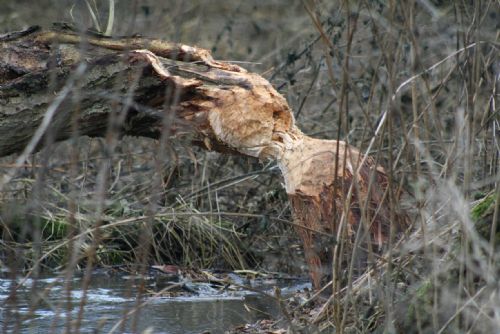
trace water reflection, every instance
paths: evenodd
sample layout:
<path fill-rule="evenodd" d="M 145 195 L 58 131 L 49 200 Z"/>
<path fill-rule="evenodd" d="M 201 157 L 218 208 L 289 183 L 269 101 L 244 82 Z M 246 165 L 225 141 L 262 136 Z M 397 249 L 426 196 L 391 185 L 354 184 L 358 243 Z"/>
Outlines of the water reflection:
<path fill-rule="evenodd" d="M 136 279 L 127 280 L 116 276 L 97 275 L 93 277 L 89 289 L 85 292 L 81 290 L 82 282 L 78 277 L 71 280 L 72 290 L 67 294 L 63 279 L 56 277 L 34 280 L 28 279 L 12 294 L 13 286 L 17 286 L 21 281 L 14 281 L 0 278 L 0 321 L 5 333 L 61 333 L 66 331 L 69 326 L 74 326 L 79 315 L 82 298 L 86 298 L 80 325 L 80 333 L 134 333 L 141 332 L 149 328 L 153 329 L 153 333 L 221 333 L 234 326 L 255 321 L 259 319 L 279 316 L 279 305 L 271 298 L 249 291 L 222 291 L 214 289 L 207 283 L 192 284 L 191 289 L 196 290 L 197 295 L 173 297 L 153 296 L 152 287 Z M 296 281 L 287 283 L 286 291 L 298 290 L 304 287 Z M 256 283 L 255 287 L 263 291 L 272 291 L 272 286 Z M 142 286 L 146 292 L 141 295 L 138 290 Z"/>

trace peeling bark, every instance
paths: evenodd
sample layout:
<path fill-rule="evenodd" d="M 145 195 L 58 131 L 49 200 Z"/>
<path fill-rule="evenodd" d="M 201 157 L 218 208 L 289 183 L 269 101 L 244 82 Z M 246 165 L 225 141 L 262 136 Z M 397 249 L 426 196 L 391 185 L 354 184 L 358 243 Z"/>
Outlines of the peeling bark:
<path fill-rule="evenodd" d="M 86 64 L 85 73 L 79 77 L 73 90 L 58 108 L 51 122 L 51 130 L 59 141 L 72 136 L 71 120 L 77 118 L 79 135 L 103 136 L 109 127 L 108 118 L 118 105 L 128 107 L 122 123 L 116 125 L 123 134 L 159 138 L 165 130 L 172 136 L 190 135 L 195 143 L 207 149 L 277 161 L 283 175 L 297 225 L 296 229 L 302 240 L 314 287 L 320 288 L 329 272 L 332 259 L 331 250 L 339 237 L 351 246 L 355 243 L 362 249 L 382 249 L 388 240 L 391 223 L 386 197 L 387 178 L 383 169 L 357 150 L 343 142 L 310 138 L 302 133 L 296 125 L 291 111 L 285 99 L 265 79 L 238 66 L 214 60 L 208 51 L 194 47 L 138 37 L 118 39 L 112 39 L 94 35 L 79 35 L 67 30 L 43 30 L 32 28 L 25 31 L 0 36 L 0 157 L 23 150 L 41 123 L 47 109 L 68 81 L 78 64 Z M 401 231 L 405 224 L 400 220 L 392 222 L 395 232 Z M 355 248 L 345 247 L 348 255 Z M 131 93 L 131 83 L 137 84 Z M 170 120 L 165 128 L 165 116 Z M 127 99 L 129 92 L 133 99 Z"/>

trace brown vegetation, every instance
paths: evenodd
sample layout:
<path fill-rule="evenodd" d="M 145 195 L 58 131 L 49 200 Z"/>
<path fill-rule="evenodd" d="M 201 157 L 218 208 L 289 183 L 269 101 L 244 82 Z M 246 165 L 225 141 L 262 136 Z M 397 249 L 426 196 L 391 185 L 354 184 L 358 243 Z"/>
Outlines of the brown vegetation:
<path fill-rule="evenodd" d="M 64 20 L 75 24 L 79 33 L 61 26 L 55 30 L 3 35 L 0 113 L 23 117 L 11 127 L 1 122 L 0 150 L 3 154 L 23 152 L 0 159 L 0 225 L 1 231 L 0 264 L 8 277 L 38 278 L 45 269 L 64 269 L 58 276 L 68 282 L 85 266 L 84 292 L 96 267 L 128 263 L 134 272 L 141 273 L 145 265 L 175 264 L 181 267 L 239 269 L 307 275 L 301 236 L 315 284 L 332 288 L 326 302 L 308 290 L 285 301 L 279 290 L 267 295 L 280 302 L 281 316 L 247 327 L 249 332 L 262 330 L 351 333 L 396 332 L 412 333 L 499 332 L 498 272 L 500 267 L 499 107 L 499 1 L 257 1 L 181 1 L 116 2 L 114 26 L 109 6 L 114 0 L 64 1 L 42 0 L 29 6 L 13 1 L 0 2 L 2 32 Z M 24 306 L 15 283 L 7 292 L 6 324 L 24 325 L 30 319 L 17 311 Z M 90 302 L 70 297 L 55 307 L 56 312 L 70 314 L 73 300 L 80 303 L 79 318 L 85 317 Z M 402 243 L 396 243 L 399 230 L 405 227 L 399 205 L 410 211 L 413 228 Z M 16 65 L 16 53 L 30 61 L 34 49 L 40 57 L 31 68 Z M 41 36 L 37 43 L 8 51 L 8 46 L 24 40 L 28 44 L 32 36 Z M 67 317 L 67 332 L 81 328 L 74 317 Z M 30 313 L 44 307 L 45 303 L 33 298 Z M 178 41 L 208 49 L 211 53 L 163 40 Z M 248 86 L 248 79 L 264 83 L 261 88 Z M 256 103 L 251 110 L 237 93 Z M 259 103 L 266 94 L 275 107 Z M 241 123 L 253 125 L 240 137 Z M 66 294 L 70 296 L 74 287 L 67 283 Z M 35 283 L 29 292 L 38 297 Z M 193 142 L 206 150 L 193 149 Z M 229 132 L 221 141 L 220 131 Z M 213 154 L 210 150 L 234 154 Z"/>

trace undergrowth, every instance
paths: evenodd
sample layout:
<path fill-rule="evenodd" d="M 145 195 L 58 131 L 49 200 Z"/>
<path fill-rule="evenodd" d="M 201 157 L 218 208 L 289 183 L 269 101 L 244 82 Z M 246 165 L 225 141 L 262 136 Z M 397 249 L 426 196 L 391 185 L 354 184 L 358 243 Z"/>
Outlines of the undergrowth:
<path fill-rule="evenodd" d="M 251 1 L 241 5 L 218 2 L 209 5 L 197 0 L 184 5 L 167 2 L 139 6 L 133 17 L 128 6 L 117 2 L 109 30 L 119 35 L 135 32 L 202 46 L 213 51 L 217 59 L 250 61 L 242 65 L 265 76 L 285 95 L 303 131 L 317 137 L 344 140 L 370 154 L 387 169 L 390 186 L 402 193 L 401 198 L 390 198 L 393 208 L 403 206 L 412 220 L 412 229 L 386 255 L 376 256 L 363 276 L 351 277 L 346 268 L 337 267 L 330 295 L 310 295 L 299 303 L 291 303 L 286 314 L 297 314 L 282 326 L 294 332 L 357 333 L 492 333 L 500 331 L 499 256 L 500 187 L 499 38 L 500 4 L 498 0 L 473 1 L 338 1 L 268 2 Z M 69 268 L 82 271 L 86 266 L 142 266 L 169 263 L 198 268 L 252 269 L 307 274 L 295 235 L 291 233 L 288 202 L 273 165 L 193 150 L 188 143 L 169 142 L 166 148 L 158 143 L 135 138 L 121 138 L 112 156 L 106 155 L 103 140 L 75 139 L 35 154 L 0 193 L 1 267 L 13 276 Z M 67 7 L 46 16 L 46 24 L 66 18 L 96 31 L 95 23 L 111 19 L 110 2 L 90 2 L 92 11 L 78 2 L 70 15 Z M 0 20 L 0 27 L 10 30 L 23 18 L 30 24 L 32 10 L 3 4 L 11 13 Z M 2 172 L 11 171 L 11 157 L 0 161 Z"/>

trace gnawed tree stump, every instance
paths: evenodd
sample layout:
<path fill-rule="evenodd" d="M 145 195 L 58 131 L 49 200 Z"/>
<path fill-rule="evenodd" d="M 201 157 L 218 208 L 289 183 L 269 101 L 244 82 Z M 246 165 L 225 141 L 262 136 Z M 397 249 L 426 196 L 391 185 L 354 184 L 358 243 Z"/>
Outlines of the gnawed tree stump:
<path fill-rule="evenodd" d="M 88 34 L 77 34 L 69 30 L 42 30 L 35 28 L 0 36 L 0 157 L 21 151 L 29 144 L 40 146 L 43 140 L 33 139 L 34 131 L 42 129 L 42 120 L 52 108 L 49 129 L 55 140 L 62 140 L 75 135 L 72 126 L 76 120 L 78 135 L 104 136 L 109 127 L 114 127 L 123 134 L 158 138 L 167 132 L 169 136 L 190 135 L 195 143 L 209 150 L 276 160 L 282 172 L 291 204 L 297 232 L 301 237 L 314 288 L 321 288 L 323 277 L 331 271 L 332 260 L 339 264 L 357 249 L 357 259 L 364 263 L 367 249 L 381 250 L 388 242 L 392 224 L 394 235 L 402 230 L 404 223 L 399 219 L 391 221 L 387 200 L 387 178 L 383 169 L 345 142 L 316 139 L 304 135 L 295 124 L 293 115 L 285 99 L 263 78 L 236 65 L 214 60 L 208 51 L 184 45 L 138 37 L 114 39 Z M 117 105 L 124 110 L 113 124 L 109 124 L 110 115 L 118 110 Z M 338 241 L 346 242 L 332 254 Z M 64 91 L 65 95 L 55 104 Z"/>

